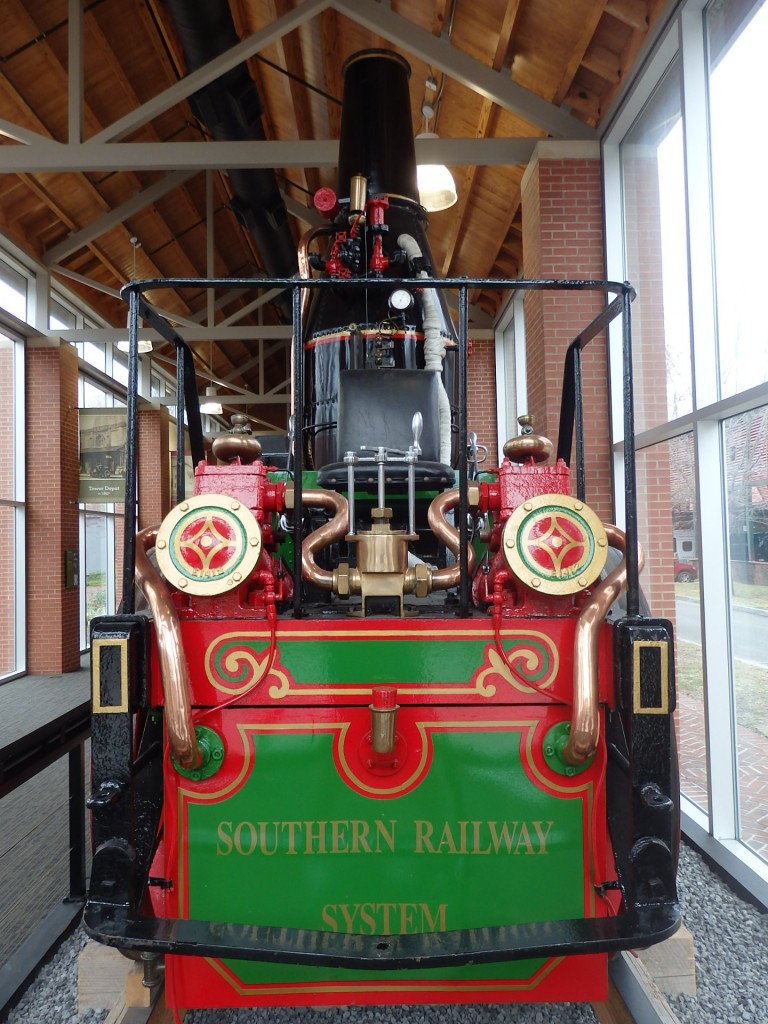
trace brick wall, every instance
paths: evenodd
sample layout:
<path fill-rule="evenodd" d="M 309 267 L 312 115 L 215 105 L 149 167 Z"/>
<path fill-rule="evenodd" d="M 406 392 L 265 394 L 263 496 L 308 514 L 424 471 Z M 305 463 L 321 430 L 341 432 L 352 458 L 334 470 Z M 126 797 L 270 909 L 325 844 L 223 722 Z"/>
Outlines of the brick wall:
<path fill-rule="evenodd" d="M 478 443 L 486 446 L 489 451 L 488 460 L 482 468 L 487 469 L 496 467 L 498 446 L 497 434 L 495 344 L 493 340 L 472 340 L 468 366 L 467 392 L 468 402 L 468 432 L 474 431 L 477 435 Z"/>
<path fill-rule="evenodd" d="M 77 669 L 80 664 L 79 623 L 79 590 L 65 587 L 65 551 L 78 549 L 78 495 L 79 483 L 77 389 L 78 366 L 76 350 L 70 345 L 55 347 L 28 347 L 26 364 L 27 438 L 27 569 L 28 669 L 31 674 L 61 673 Z"/>
<path fill-rule="evenodd" d="M 526 174 L 522 188 L 524 276 L 528 278 L 604 278 L 602 191 L 599 152 L 583 157 L 579 143 L 573 157 L 567 155 L 569 144 L 539 145 L 539 157 Z M 528 412 L 534 416 L 534 429 L 557 442 L 564 359 L 569 343 L 603 306 L 602 297 L 592 292 L 539 292 L 526 294 L 526 346 L 529 406 Z M 603 520 L 613 521 L 612 474 L 609 420 L 609 386 L 606 339 L 600 335 L 591 342 L 583 355 L 583 388 L 585 413 L 586 471 L 587 502 Z"/>
<path fill-rule="evenodd" d="M 170 510 L 169 431 L 169 418 L 167 410 L 162 407 L 158 409 L 140 409 L 138 415 L 138 530 L 159 525 Z"/>

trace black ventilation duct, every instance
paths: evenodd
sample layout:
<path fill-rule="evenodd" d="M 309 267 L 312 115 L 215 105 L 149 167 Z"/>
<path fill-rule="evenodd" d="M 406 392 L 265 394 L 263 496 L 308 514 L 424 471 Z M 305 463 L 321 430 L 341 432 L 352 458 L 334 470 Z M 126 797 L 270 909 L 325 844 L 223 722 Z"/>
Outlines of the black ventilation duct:
<path fill-rule="evenodd" d="M 272 169 L 233 169 L 228 171 L 234 195 L 233 206 L 238 219 L 252 233 L 266 276 L 287 277 L 297 272 L 297 254 L 290 231 L 287 212 Z M 245 64 L 240 64 L 194 94 L 189 100 L 195 115 L 216 141 L 265 140 L 259 96 Z M 194 71 L 235 46 L 239 41 L 227 0 L 165 0 L 175 23 L 189 71 Z M 290 316 L 289 303 L 280 304 Z"/>

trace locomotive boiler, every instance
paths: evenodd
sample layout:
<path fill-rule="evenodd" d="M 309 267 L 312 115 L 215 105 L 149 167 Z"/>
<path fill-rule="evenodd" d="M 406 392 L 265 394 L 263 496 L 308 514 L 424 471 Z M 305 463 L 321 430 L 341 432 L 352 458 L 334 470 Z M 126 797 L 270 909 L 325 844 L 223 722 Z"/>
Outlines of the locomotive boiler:
<path fill-rule="evenodd" d="M 631 428 L 630 287 L 609 282 L 500 281 L 494 287 L 598 291 L 615 297 L 569 349 L 557 452 L 525 416 L 498 468 L 485 472 L 467 416 L 467 299 L 476 279 L 435 280 L 416 185 L 406 61 L 388 51 L 364 51 L 346 62 L 338 190 L 322 190 L 315 202 L 329 222 L 301 241 L 299 278 L 257 283 L 290 288 L 293 296 L 293 443 L 287 466 L 268 459 L 242 417 L 204 453 L 189 348 L 142 297 L 157 281 L 128 285 L 132 344 L 123 601 L 120 613 L 93 622 L 93 867 L 85 920 L 90 934 L 111 946 L 164 955 L 168 1003 L 176 1007 L 605 999 L 609 954 L 667 938 L 681 920 L 675 885 L 679 820 L 671 624 L 641 612 L 631 429 L 625 431 L 626 533 L 601 519 L 588 507 L 579 463 L 571 480 L 571 438 L 583 428 L 577 368 L 583 346 L 615 316 L 624 317 L 627 417 Z M 179 466 L 176 504 L 160 524 L 134 534 L 138 317 L 155 325 L 178 349 L 180 442 L 186 413 L 196 465 L 194 495 L 185 495 Z M 459 292 L 459 330 L 448 315 L 447 287 Z M 193 281 L 201 287 L 253 287 L 254 281 Z"/>

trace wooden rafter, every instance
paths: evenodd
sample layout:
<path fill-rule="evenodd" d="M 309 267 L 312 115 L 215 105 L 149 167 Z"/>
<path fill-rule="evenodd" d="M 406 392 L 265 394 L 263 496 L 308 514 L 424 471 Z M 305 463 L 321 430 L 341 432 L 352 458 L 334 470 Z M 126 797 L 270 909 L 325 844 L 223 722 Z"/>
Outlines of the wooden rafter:
<path fill-rule="evenodd" d="M 577 40 L 572 48 L 569 58 L 553 99 L 556 104 L 560 105 L 568 95 L 579 67 L 583 62 L 598 25 L 605 11 L 606 0 L 593 0 L 590 6 L 583 1 L 580 8 L 583 19 L 582 29 Z"/>

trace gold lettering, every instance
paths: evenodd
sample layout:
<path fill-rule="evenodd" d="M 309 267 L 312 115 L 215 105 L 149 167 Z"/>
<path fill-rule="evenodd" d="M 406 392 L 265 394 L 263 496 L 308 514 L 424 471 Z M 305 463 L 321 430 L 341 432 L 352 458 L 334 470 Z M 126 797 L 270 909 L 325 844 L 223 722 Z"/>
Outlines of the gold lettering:
<path fill-rule="evenodd" d="M 359 910 L 359 904 L 355 904 L 352 915 L 349 912 L 349 904 L 339 904 L 345 924 L 345 930 L 350 933 L 354 932 L 355 922 L 356 917 Z"/>
<path fill-rule="evenodd" d="M 391 828 L 388 831 L 384 822 L 378 819 L 375 821 L 376 829 L 376 853 L 382 852 L 381 842 L 382 840 L 391 852 L 395 853 L 395 829 L 396 821 L 391 819 L 389 823 Z"/>
<path fill-rule="evenodd" d="M 480 828 L 483 822 L 479 821 L 472 821 L 473 831 L 473 851 L 475 854 L 486 855 L 490 854 L 491 850 L 490 843 L 486 849 L 480 849 Z"/>
<path fill-rule="evenodd" d="M 515 854 L 519 854 L 521 845 L 525 845 L 525 855 L 533 855 L 535 852 L 530 837 L 529 831 L 525 822 L 521 823 L 519 838 L 515 850 Z"/>
<path fill-rule="evenodd" d="M 415 903 L 400 903 L 400 932 L 402 934 L 415 932 L 415 927 L 414 916 L 417 906 Z"/>
<path fill-rule="evenodd" d="M 460 836 L 458 853 L 462 854 L 466 854 L 469 852 L 467 848 L 467 831 L 468 821 L 459 821 L 459 834 Z"/>
<path fill-rule="evenodd" d="M 304 825 L 306 836 L 304 854 L 310 854 L 315 852 L 323 854 L 326 853 L 325 836 L 325 832 L 326 820 L 314 821 L 304 821 Z M 317 841 L 318 847 L 317 851 L 313 850 L 314 841 Z M 315 833 L 315 826 L 317 830 Z"/>
<path fill-rule="evenodd" d="M 547 828 L 545 833 L 542 829 L 542 822 L 534 820 L 532 823 L 536 831 L 539 842 L 539 855 L 547 855 L 548 851 L 546 847 L 546 843 L 553 824 L 552 819 L 546 822 Z"/>
<path fill-rule="evenodd" d="M 446 912 L 447 904 L 440 904 L 437 909 L 437 913 L 433 919 L 428 904 L 420 904 L 421 918 L 421 932 L 432 931 L 446 931 Z"/>
<path fill-rule="evenodd" d="M 328 926 L 328 930 L 335 932 L 338 932 L 338 924 L 334 915 L 336 910 L 336 905 L 325 905 L 322 910 L 322 919 L 324 924 Z"/>
<path fill-rule="evenodd" d="M 377 926 L 374 914 L 376 909 L 375 905 L 368 903 L 363 903 L 360 910 L 361 926 L 361 932 L 364 934 L 375 934 Z"/>
<path fill-rule="evenodd" d="M 349 822 L 345 820 L 331 820 L 331 853 L 348 853 L 349 849 L 346 843 L 346 832 L 349 826 Z"/>
<path fill-rule="evenodd" d="M 271 823 L 273 827 L 273 840 L 272 849 L 268 849 L 266 834 L 268 823 L 263 821 L 259 823 L 259 843 L 262 853 L 266 856 L 274 855 L 278 850 L 279 843 L 278 840 L 278 822 Z"/>
<path fill-rule="evenodd" d="M 433 831 L 433 826 L 431 822 L 422 820 L 415 820 L 414 823 L 416 830 L 416 836 L 415 853 L 423 853 L 422 845 L 427 848 L 427 852 L 436 853 L 435 849 L 431 842 L 431 838 Z"/>
<path fill-rule="evenodd" d="M 395 903 L 384 903 L 377 905 L 377 909 L 381 909 L 383 912 L 383 924 L 382 933 L 386 935 L 392 934 L 392 929 L 390 923 L 390 909 L 397 911 L 396 910 L 398 905 Z"/>
<path fill-rule="evenodd" d="M 353 934 L 391 934 L 399 927 L 399 934 L 412 934 L 443 931 L 447 930 L 446 920 L 447 904 L 442 904 L 432 907 L 428 904 L 411 902 L 399 903 L 378 903 L 367 902 L 351 904 L 326 904 L 321 909 L 322 922 L 326 929 L 335 932 L 342 931 Z"/>
<path fill-rule="evenodd" d="M 517 829 L 518 821 L 509 822 L 513 827 L 512 835 L 509 834 L 508 823 L 504 821 L 501 828 L 501 835 L 498 834 L 496 828 L 497 823 L 489 820 L 488 825 L 490 831 L 494 852 L 498 854 L 502 840 L 506 847 L 507 853 L 511 853 L 512 846 Z"/>
<path fill-rule="evenodd" d="M 217 847 L 217 854 L 222 855 L 227 855 L 231 854 L 233 848 L 232 831 L 232 821 L 220 821 L 218 828 L 219 843 Z"/>
<path fill-rule="evenodd" d="M 368 853 L 372 852 L 371 847 L 367 839 L 370 829 L 369 823 L 363 820 L 352 820 L 352 852 L 357 853 L 362 849 Z"/>
<path fill-rule="evenodd" d="M 257 833 L 253 822 L 245 821 L 239 823 L 234 832 L 234 846 L 238 853 L 244 856 L 249 856 L 255 851 L 257 844 Z M 247 831 L 249 835 L 249 842 L 247 848 L 243 843 L 243 831 Z"/>
<path fill-rule="evenodd" d="M 296 855 L 297 853 L 295 841 L 296 828 L 301 829 L 301 821 L 285 821 L 281 823 L 281 828 L 288 831 L 288 844 L 286 852 L 287 854 Z"/>
<path fill-rule="evenodd" d="M 445 845 L 448 853 L 456 854 L 458 852 L 454 841 L 449 822 L 445 821 L 440 840 L 438 844 L 438 848 L 437 852 L 443 852 L 443 846 Z"/>

